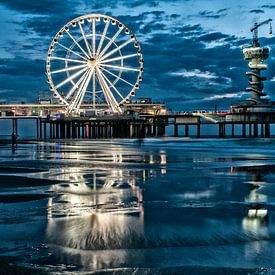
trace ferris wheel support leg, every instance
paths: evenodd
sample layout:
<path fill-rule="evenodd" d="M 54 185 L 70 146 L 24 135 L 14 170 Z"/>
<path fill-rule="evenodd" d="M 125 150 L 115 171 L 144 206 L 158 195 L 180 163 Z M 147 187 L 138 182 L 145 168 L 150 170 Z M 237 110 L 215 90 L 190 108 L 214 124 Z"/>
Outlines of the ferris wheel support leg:
<path fill-rule="evenodd" d="M 113 95 L 109 88 L 109 87 L 104 78 L 100 70 L 96 68 L 96 71 L 102 86 L 103 90 L 105 90 L 104 96 L 105 95 L 107 101 L 109 102 L 114 113 L 118 113 L 121 114 L 122 112 L 121 107 L 120 109 L 119 105 Z"/>

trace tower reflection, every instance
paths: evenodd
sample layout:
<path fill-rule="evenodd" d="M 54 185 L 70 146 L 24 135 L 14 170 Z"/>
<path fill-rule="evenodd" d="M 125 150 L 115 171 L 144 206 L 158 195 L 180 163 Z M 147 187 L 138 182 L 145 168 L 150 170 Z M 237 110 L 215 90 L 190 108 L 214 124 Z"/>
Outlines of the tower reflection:
<path fill-rule="evenodd" d="M 245 244 L 245 257 L 248 259 L 252 259 L 256 258 L 259 254 L 266 250 L 267 243 L 264 240 L 269 238 L 268 219 L 268 210 L 265 205 L 268 200 L 268 196 L 261 192 L 262 187 L 266 184 L 264 175 L 268 173 L 267 168 L 262 166 L 256 167 L 244 167 L 236 169 L 239 172 L 246 172 L 250 178 L 248 182 L 250 186 L 249 194 L 247 196 L 245 200 L 249 204 L 246 215 L 242 221 L 242 229 L 245 234 L 250 238 L 250 241 Z"/>
<path fill-rule="evenodd" d="M 151 169 L 139 168 L 131 169 L 131 162 L 133 158 L 132 152 L 121 152 L 117 149 L 111 152 L 98 151 L 89 155 L 88 163 L 90 167 L 82 166 L 82 161 L 87 159 L 85 152 L 69 152 L 69 150 L 56 154 L 63 159 L 73 159 L 77 162 L 67 167 L 51 171 L 64 183 L 53 185 L 49 191 L 59 195 L 48 199 L 48 221 L 46 233 L 48 243 L 56 247 L 56 256 L 71 257 L 79 264 L 97 269 L 116 261 L 116 254 L 111 250 L 120 249 L 120 261 L 127 257 L 127 253 L 123 254 L 123 250 L 141 246 L 144 241 L 144 219 L 143 196 L 143 186 L 147 179 L 162 173 L 166 172 L 166 156 L 165 151 L 160 151 L 158 155 L 153 153 L 148 156 L 138 151 L 138 162 L 160 165 L 156 173 L 152 173 Z M 89 251 L 105 251 L 105 253 L 89 253 Z M 76 252 L 79 257 L 72 257 Z M 67 253 L 60 253 L 61 249 Z M 100 160 L 104 159 L 104 165 Z"/>

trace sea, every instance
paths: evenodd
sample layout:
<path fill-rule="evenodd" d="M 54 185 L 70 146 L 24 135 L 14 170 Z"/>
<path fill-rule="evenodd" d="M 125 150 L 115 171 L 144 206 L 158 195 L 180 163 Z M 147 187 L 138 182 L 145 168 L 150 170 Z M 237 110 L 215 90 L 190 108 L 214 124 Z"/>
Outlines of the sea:
<path fill-rule="evenodd" d="M 69 140 L 49 141 L 21 140 L 13 147 L 7 142 L 0 142 L 0 274 L 2 266 L 8 270 L 33 270 L 33 274 L 275 274 L 275 139 L 253 139 L 231 138 L 226 139 L 204 138 L 165 137 L 142 139 Z"/>

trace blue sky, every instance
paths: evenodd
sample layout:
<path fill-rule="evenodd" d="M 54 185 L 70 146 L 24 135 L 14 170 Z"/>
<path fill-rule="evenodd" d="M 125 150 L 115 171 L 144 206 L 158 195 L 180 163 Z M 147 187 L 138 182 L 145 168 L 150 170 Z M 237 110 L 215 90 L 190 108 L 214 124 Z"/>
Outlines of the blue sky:
<path fill-rule="evenodd" d="M 34 1 L 30 0 L 0 0 L 0 101 L 35 101 L 39 93 L 49 90 L 45 75 L 45 61 L 49 45 L 56 32 L 66 23 L 79 15 L 91 13 L 100 13 L 114 16 L 132 29 L 141 43 L 145 60 L 144 79 L 136 97 L 152 97 L 156 101 L 166 102 L 168 107 L 176 109 L 212 109 L 216 103 L 220 108 L 227 108 L 230 104 L 248 96 L 244 93 L 248 79 L 244 76 L 248 64 L 243 60 L 242 51 L 242 46 L 249 43 L 251 39 L 250 28 L 254 22 L 259 22 L 269 18 L 274 19 L 275 7 L 272 1 L 256 0 L 231 1 L 209 0 L 136 0 L 82 1 L 65 0 L 61 1 L 53 0 Z M 271 56 L 268 62 L 269 68 L 266 74 L 269 79 L 265 86 L 265 90 L 271 99 L 275 100 L 275 37 L 268 34 L 268 26 L 260 28 L 261 44 L 270 46 Z"/>

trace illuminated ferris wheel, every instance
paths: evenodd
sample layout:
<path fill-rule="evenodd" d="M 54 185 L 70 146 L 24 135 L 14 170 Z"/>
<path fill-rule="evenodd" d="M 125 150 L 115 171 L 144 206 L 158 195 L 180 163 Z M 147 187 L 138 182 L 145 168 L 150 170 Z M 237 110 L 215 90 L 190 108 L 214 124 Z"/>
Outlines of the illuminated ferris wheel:
<path fill-rule="evenodd" d="M 49 48 L 46 64 L 46 71 L 49 84 L 51 89 L 56 97 L 60 99 L 66 106 L 66 112 L 69 114 L 76 112 L 77 114 L 83 104 L 90 104 L 93 109 L 97 109 L 101 106 L 107 106 L 114 113 L 122 113 L 121 104 L 129 101 L 130 97 L 134 96 L 136 91 L 139 87 L 139 83 L 142 79 L 143 65 L 143 59 L 140 45 L 135 36 L 125 25 L 116 19 L 109 16 L 98 14 L 89 14 L 77 18 L 69 22 L 61 28 L 54 38 Z"/>

